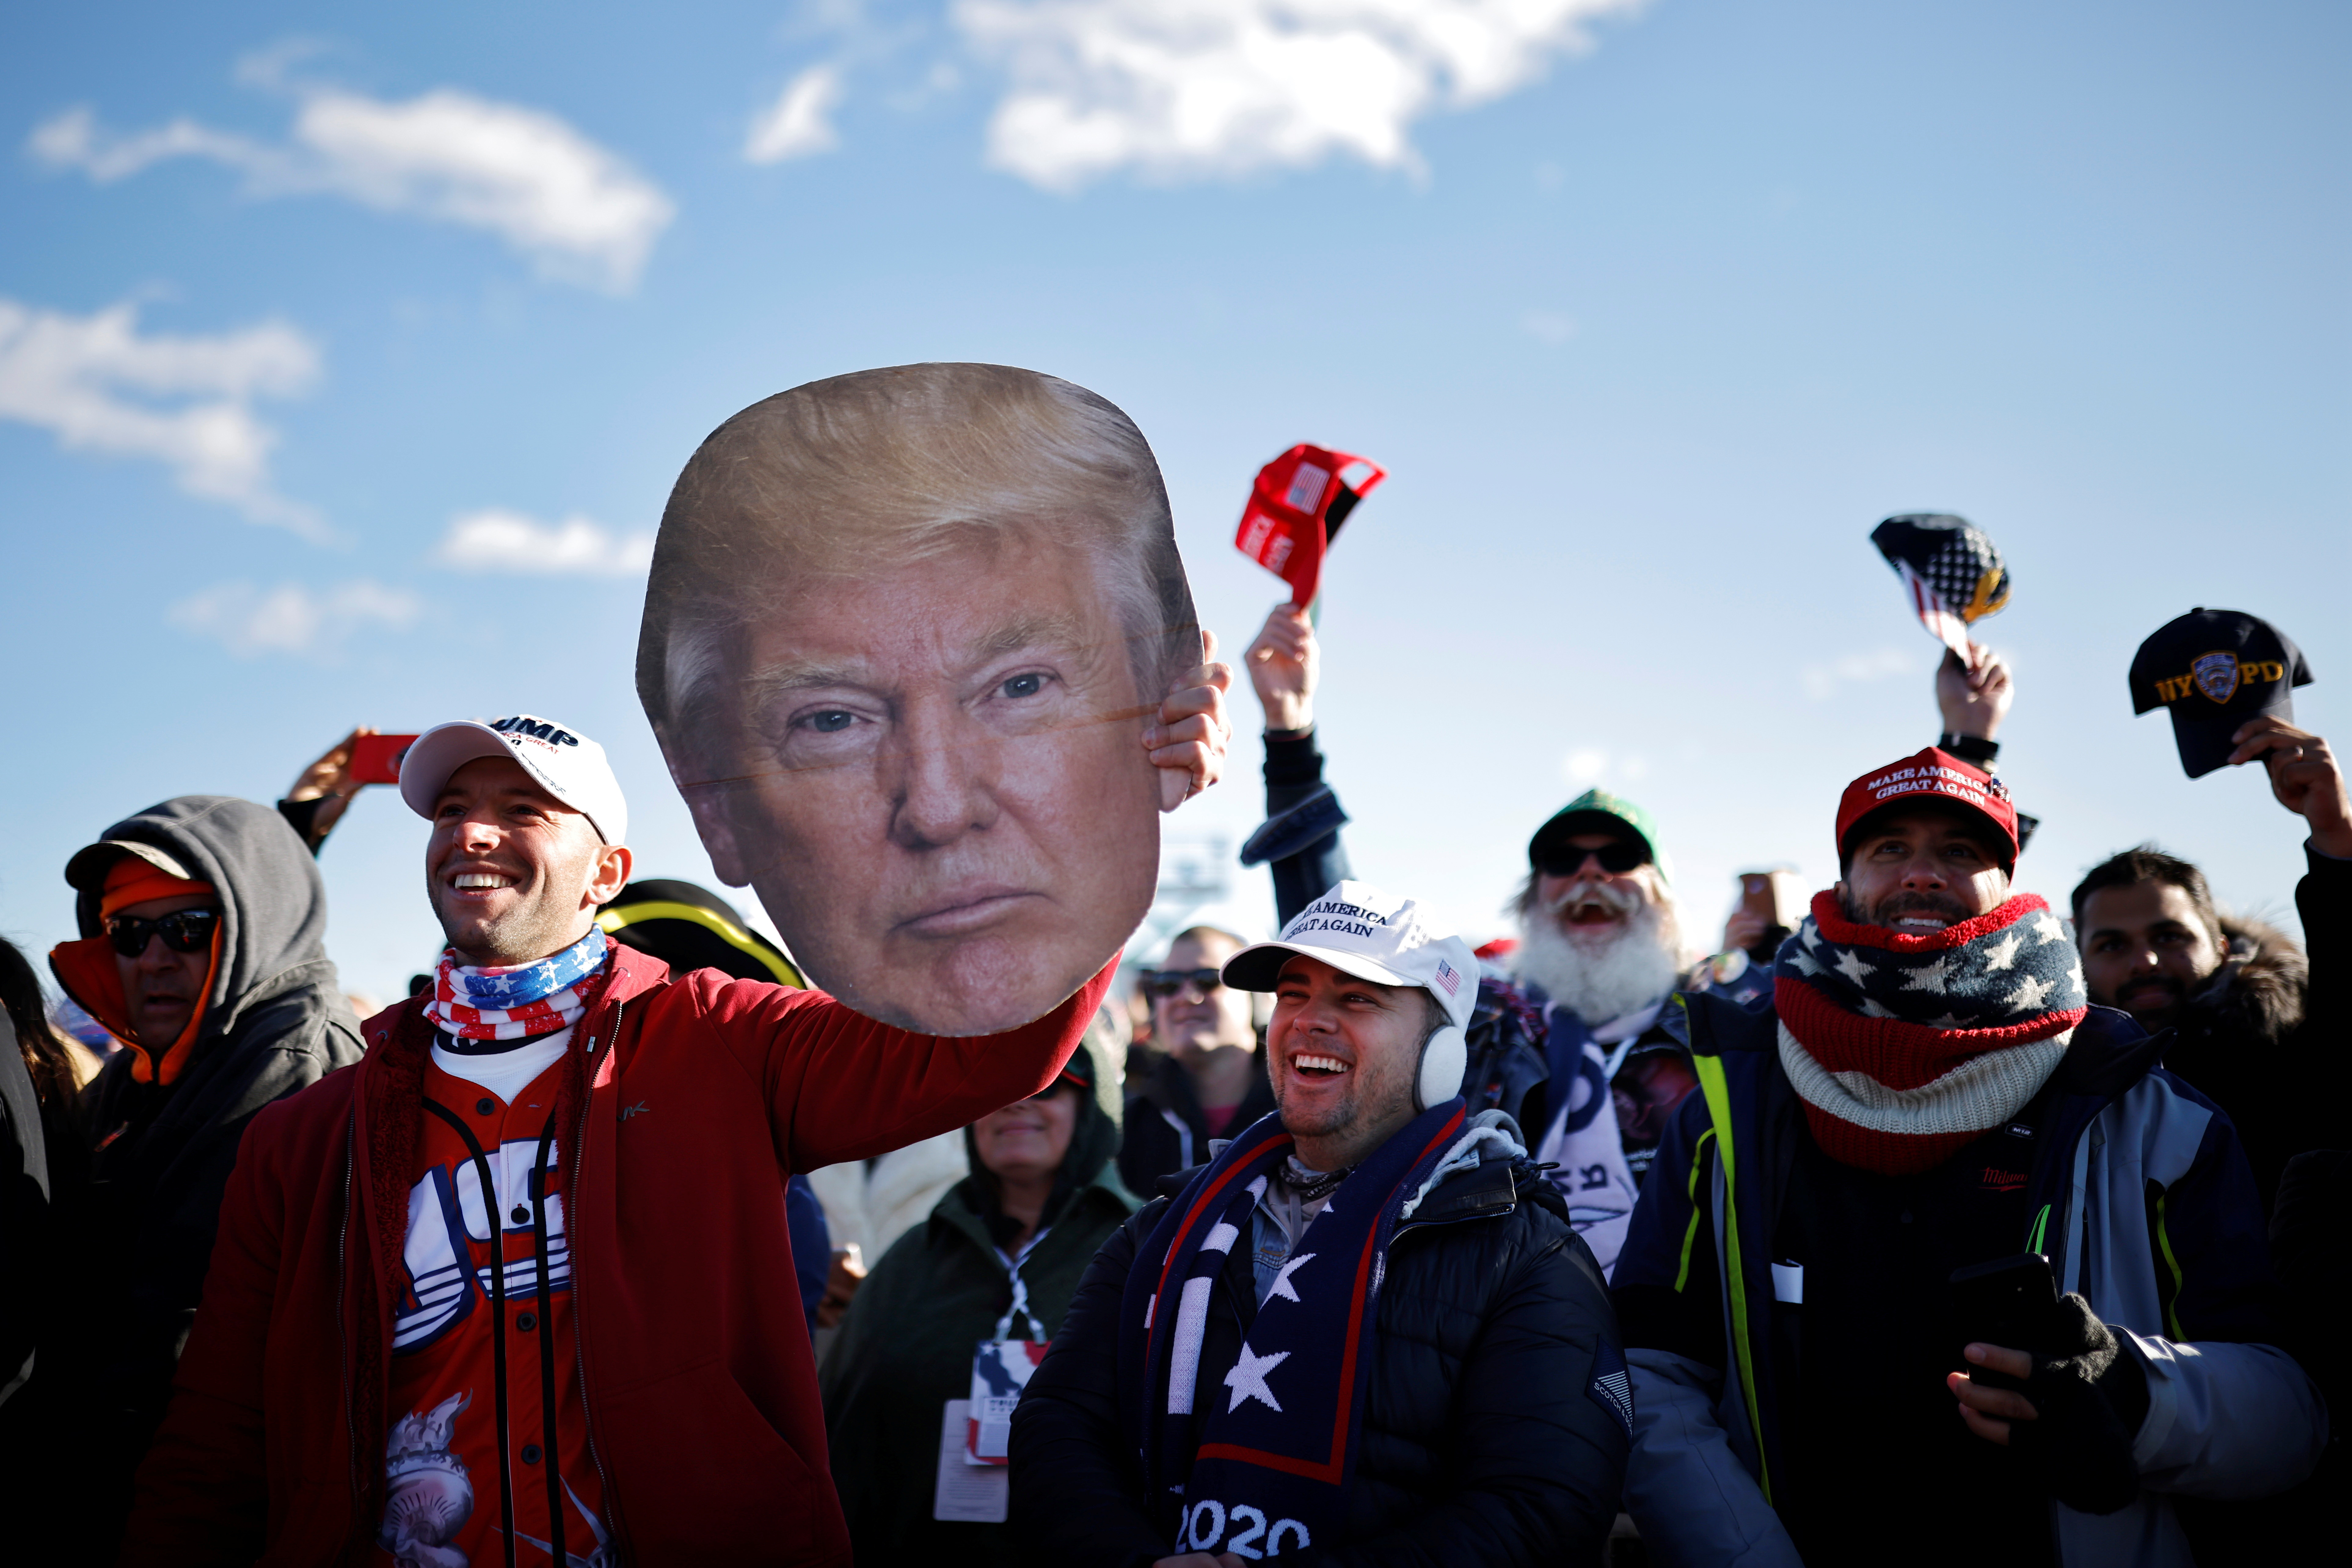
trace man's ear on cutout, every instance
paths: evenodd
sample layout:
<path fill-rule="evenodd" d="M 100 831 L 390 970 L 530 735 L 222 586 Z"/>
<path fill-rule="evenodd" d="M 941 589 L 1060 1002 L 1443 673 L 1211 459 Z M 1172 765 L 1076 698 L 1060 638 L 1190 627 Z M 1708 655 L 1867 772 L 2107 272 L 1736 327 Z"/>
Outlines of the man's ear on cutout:
<path fill-rule="evenodd" d="M 656 728 L 656 739 L 673 781 L 690 813 L 699 839 L 712 861 L 713 870 L 724 885 L 737 887 L 748 886 L 750 876 L 735 834 L 731 808 L 732 784 L 709 783 L 689 777 L 680 751 L 669 734 Z"/>

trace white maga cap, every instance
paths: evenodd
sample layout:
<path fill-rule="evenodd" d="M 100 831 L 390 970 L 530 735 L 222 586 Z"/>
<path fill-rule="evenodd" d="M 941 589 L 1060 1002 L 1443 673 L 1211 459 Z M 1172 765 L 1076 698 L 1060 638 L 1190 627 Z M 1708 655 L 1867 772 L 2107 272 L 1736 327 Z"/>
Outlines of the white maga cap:
<path fill-rule="evenodd" d="M 1349 974 L 1387 985 L 1424 987 L 1440 1003 L 1454 1028 L 1465 1028 L 1475 1009 L 1479 964 L 1470 945 L 1462 937 L 1430 923 L 1417 900 L 1394 896 L 1364 882 L 1341 880 L 1293 919 L 1276 941 L 1248 946 L 1227 961 L 1222 971 L 1224 984 L 1246 991 L 1273 991 L 1282 964 L 1293 954 L 1317 959 Z"/>
<path fill-rule="evenodd" d="M 406 752 L 401 764 L 399 784 L 403 799 L 418 816 L 432 819 L 437 799 L 449 778 L 467 762 L 486 757 L 511 757 L 558 802 L 584 815 L 608 846 L 625 843 L 628 808 L 603 746 L 553 721 L 526 713 L 483 721 L 461 721 L 438 725 L 422 733 Z"/>

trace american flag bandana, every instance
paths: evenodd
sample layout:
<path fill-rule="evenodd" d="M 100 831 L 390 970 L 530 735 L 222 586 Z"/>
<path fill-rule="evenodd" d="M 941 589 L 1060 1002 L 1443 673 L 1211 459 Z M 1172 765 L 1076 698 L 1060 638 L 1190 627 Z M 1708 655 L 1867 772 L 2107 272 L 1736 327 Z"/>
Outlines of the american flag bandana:
<path fill-rule="evenodd" d="M 551 1033 L 575 1024 L 586 1010 L 581 985 L 605 967 L 611 939 L 600 929 L 593 928 L 577 944 L 544 959 L 519 966 L 469 966 L 457 963 L 453 951 L 445 950 L 436 966 L 433 993 L 425 1006 L 425 1015 L 440 1030 L 467 1040 L 510 1040 Z"/>

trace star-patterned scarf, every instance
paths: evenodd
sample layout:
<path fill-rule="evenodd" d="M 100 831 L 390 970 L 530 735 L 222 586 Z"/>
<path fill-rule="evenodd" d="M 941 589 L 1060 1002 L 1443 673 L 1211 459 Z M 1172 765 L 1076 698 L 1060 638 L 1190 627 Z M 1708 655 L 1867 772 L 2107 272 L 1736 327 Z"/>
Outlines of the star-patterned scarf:
<path fill-rule="evenodd" d="M 436 967 L 432 995 L 425 1004 L 425 1015 L 438 1029 L 467 1041 L 506 1041 L 551 1033 L 576 1023 L 584 1012 L 583 984 L 605 967 L 611 938 L 593 926 L 575 945 L 529 964 L 501 967 L 461 965 L 453 952 L 445 950 Z"/>
<path fill-rule="evenodd" d="M 1147 1506 L 1178 1553 L 1231 1552 L 1249 1559 L 1341 1544 L 1346 1489 L 1364 1409 L 1381 1283 L 1392 1232 L 1463 1144 L 1492 1140 L 1484 1128 L 1465 1129 L 1467 1110 L 1459 1097 L 1422 1113 L 1350 1172 L 1300 1236 L 1228 1371 L 1202 1367 L 1211 1298 L 1236 1243 L 1245 1239 L 1272 1173 L 1295 1147 L 1276 1113 L 1265 1117 L 1236 1138 L 1172 1200 L 1139 1253 L 1122 1297 L 1118 1363 L 1120 1416 L 1144 1459 Z"/>
<path fill-rule="evenodd" d="M 1886 1174 L 1909 1174 L 1931 1168 L 1973 1140 L 2015 1117 L 2049 1079 L 2088 1007 L 2079 957 L 2063 925 L 2037 895 L 2017 895 L 1990 912 L 1940 931 L 1915 936 L 1844 920 L 1833 892 L 1822 891 L 1799 930 L 1780 947 L 1774 983 L 1780 1061 L 1819 1146 L 1842 1163 Z"/>

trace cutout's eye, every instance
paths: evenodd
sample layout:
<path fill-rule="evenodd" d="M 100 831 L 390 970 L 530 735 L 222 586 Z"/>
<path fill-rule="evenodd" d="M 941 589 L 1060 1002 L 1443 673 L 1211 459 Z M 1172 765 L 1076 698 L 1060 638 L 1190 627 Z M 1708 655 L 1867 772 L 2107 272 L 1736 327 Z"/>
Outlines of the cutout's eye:
<path fill-rule="evenodd" d="M 841 732 L 855 722 L 855 715 L 845 710 L 831 710 L 807 716 L 800 721 L 807 728 L 816 732 L 829 734 Z"/>
<path fill-rule="evenodd" d="M 1045 676 L 1038 672 L 1029 672 L 1011 677 L 1000 686 L 1000 693 L 1007 698 L 1019 699 L 1034 696 L 1042 690 Z"/>

